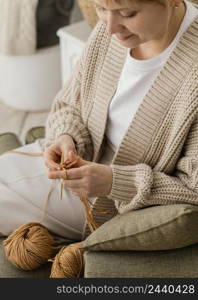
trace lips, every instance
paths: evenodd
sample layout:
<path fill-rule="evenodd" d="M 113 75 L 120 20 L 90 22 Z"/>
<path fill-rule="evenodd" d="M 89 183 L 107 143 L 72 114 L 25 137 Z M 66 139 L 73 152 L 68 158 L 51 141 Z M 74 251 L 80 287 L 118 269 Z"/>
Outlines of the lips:
<path fill-rule="evenodd" d="M 126 40 L 132 36 L 134 34 L 131 34 L 127 36 L 117 35 L 117 37 L 118 39 L 123 41 Z"/>

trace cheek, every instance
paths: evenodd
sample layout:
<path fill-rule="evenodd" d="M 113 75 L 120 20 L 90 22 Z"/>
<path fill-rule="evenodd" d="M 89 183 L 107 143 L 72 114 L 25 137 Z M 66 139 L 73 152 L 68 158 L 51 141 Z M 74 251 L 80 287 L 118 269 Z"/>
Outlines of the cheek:
<path fill-rule="evenodd" d="M 147 25 L 150 30 L 151 31 L 156 34 L 164 33 L 165 30 L 166 32 L 167 22 L 167 18 L 166 14 L 165 14 L 161 12 L 161 14 L 159 11 L 159 14 L 155 14 L 149 21 L 148 23 L 147 21 Z"/>
<path fill-rule="evenodd" d="M 156 37 L 159 36 L 164 33 L 166 26 L 165 22 L 163 22 L 164 20 L 160 17 L 162 16 L 156 16 L 154 20 L 154 18 L 150 19 L 143 18 L 145 19 L 139 19 L 138 22 L 134 22 L 133 24 L 133 28 L 131 27 L 131 31 L 133 30 L 134 34 L 137 34 L 140 38 L 144 40 L 148 40 Z"/>
<path fill-rule="evenodd" d="M 149 21 L 142 17 L 138 17 L 128 21 L 128 24 L 126 26 L 130 32 L 136 35 L 141 37 L 143 34 L 143 36 L 148 32 L 152 30 L 153 24 L 151 25 Z"/>

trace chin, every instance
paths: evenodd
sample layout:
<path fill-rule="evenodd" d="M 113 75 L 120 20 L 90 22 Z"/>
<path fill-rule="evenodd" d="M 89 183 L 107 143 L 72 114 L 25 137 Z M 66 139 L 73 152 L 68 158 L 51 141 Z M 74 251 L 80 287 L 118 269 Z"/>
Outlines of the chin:
<path fill-rule="evenodd" d="M 137 48 L 140 44 L 140 43 L 128 41 L 120 41 L 119 39 L 119 43 L 123 46 L 127 48 L 133 49 Z"/>
<path fill-rule="evenodd" d="M 122 40 L 118 38 L 117 39 L 119 43 L 127 48 L 132 48 L 130 49 L 138 47 L 140 44 L 141 43 L 138 43 L 136 38 L 134 36 L 132 37 L 131 37 L 125 40 Z"/>

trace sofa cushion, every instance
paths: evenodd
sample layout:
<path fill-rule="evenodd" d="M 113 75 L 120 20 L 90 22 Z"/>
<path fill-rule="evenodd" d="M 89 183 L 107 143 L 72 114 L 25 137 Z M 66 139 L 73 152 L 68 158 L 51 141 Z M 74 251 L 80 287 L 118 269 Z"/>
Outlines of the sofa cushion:
<path fill-rule="evenodd" d="M 176 204 L 178 205 L 156 206 L 150 207 L 134 211 L 131 211 L 124 214 L 120 214 L 105 223 L 92 233 L 85 239 L 83 248 L 86 250 L 99 251 L 106 251 L 139 250 L 146 251 L 175 249 L 198 243 L 198 207 L 192 205 Z"/>
<path fill-rule="evenodd" d="M 18 138 L 14 133 L 8 132 L 6 133 L 0 134 L 0 154 L 2 154 L 7 151 L 15 149 L 21 146 L 22 145 Z"/>
<path fill-rule="evenodd" d="M 87 278 L 198 278 L 198 244 L 189 246 L 179 249 L 159 251 L 109 251 L 86 251 L 84 255 L 85 265 L 85 270 L 84 277 Z"/>
<path fill-rule="evenodd" d="M 38 139 L 44 138 L 45 136 L 45 127 L 43 126 L 39 126 L 31 128 L 30 128 L 26 134 L 25 139 L 25 144 L 29 144 L 34 142 Z"/>

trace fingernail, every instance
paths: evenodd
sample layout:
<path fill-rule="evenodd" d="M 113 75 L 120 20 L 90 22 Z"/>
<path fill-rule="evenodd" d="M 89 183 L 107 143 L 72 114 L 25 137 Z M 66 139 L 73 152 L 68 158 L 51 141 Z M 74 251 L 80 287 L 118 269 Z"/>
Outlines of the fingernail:
<path fill-rule="evenodd" d="M 54 165 L 54 169 L 59 170 L 61 169 L 59 165 Z"/>

